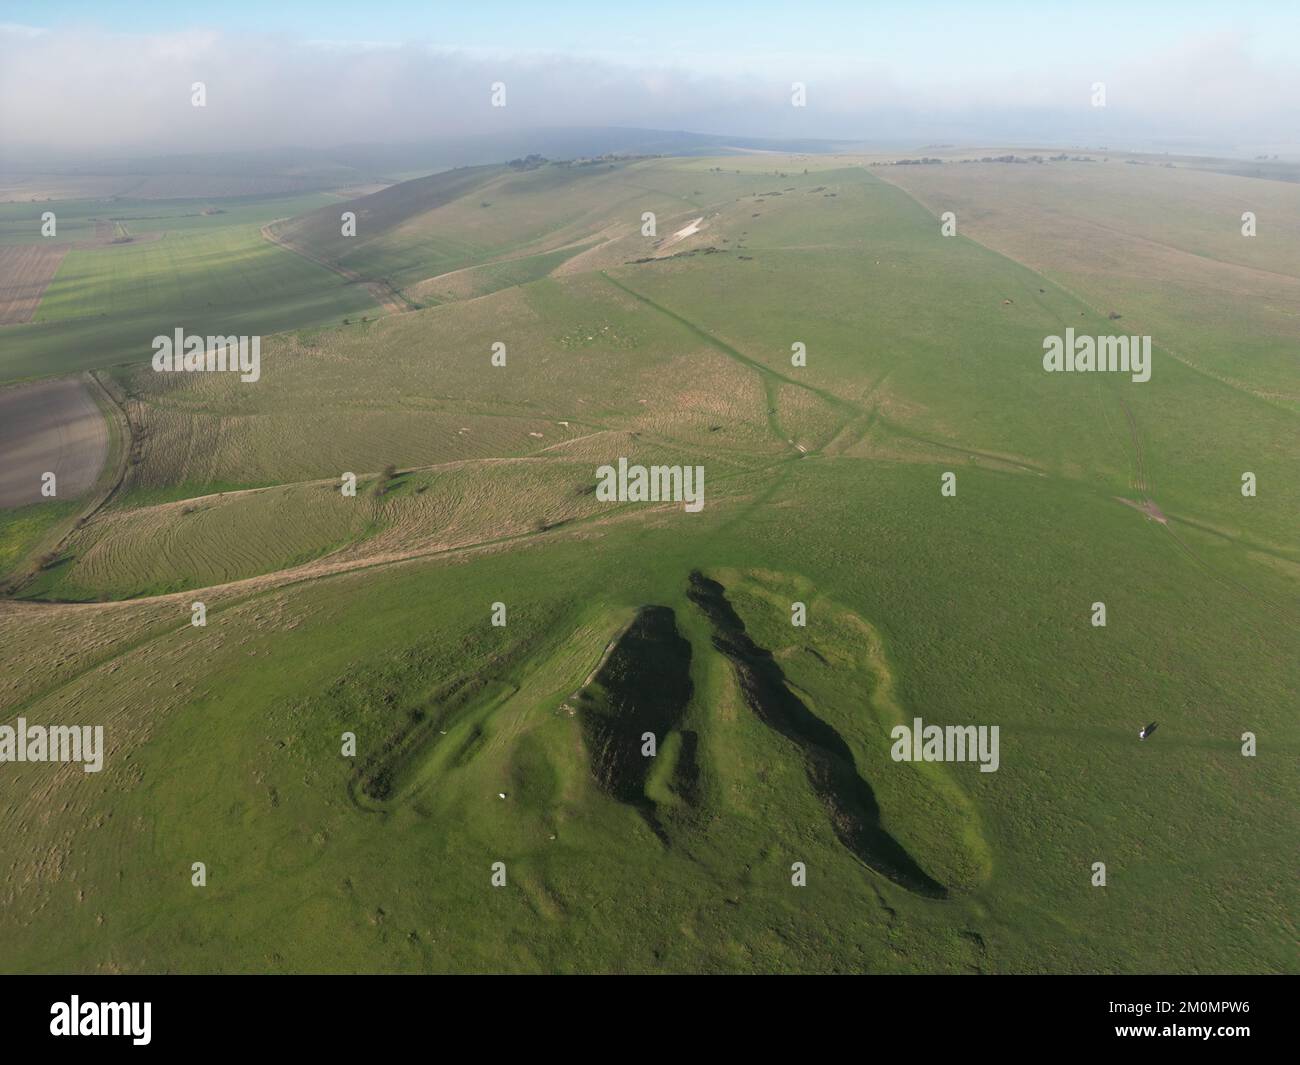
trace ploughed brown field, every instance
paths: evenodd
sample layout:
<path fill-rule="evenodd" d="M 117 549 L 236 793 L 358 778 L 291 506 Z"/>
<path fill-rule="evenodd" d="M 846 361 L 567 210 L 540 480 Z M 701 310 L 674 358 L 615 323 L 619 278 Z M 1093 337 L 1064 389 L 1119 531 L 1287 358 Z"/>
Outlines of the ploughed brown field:
<path fill-rule="evenodd" d="M 0 390 L 0 453 L 6 457 L 0 468 L 0 507 L 18 506 L 41 501 L 41 477 L 46 471 L 56 474 L 57 499 L 73 499 L 87 492 L 93 485 L 107 457 L 109 439 L 107 425 L 84 381 L 76 377 L 36 382 Z"/>
<path fill-rule="evenodd" d="M 50 243 L 0 246 L 0 324 L 17 324 L 31 321 L 47 286 L 53 278 L 70 245 Z"/>

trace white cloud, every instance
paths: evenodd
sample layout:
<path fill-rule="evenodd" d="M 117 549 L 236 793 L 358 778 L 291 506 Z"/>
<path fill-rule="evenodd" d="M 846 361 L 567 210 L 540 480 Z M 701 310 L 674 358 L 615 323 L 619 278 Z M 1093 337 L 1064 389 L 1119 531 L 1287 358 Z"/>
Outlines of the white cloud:
<path fill-rule="evenodd" d="M 743 135 L 923 139 L 960 135 L 992 143 L 1012 137 L 1044 140 L 1152 138 L 1194 135 L 1229 142 L 1292 139 L 1300 125 L 1300 79 L 1294 67 L 1265 66 L 1231 33 L 1183 40 L 1167 50 L 1098 71 L 1067 59 L 1044 73 L 1001 70 L 917 84 L 887 64 L 826 68 L 793 57 L 724 75 L 712 73 L 706 56 L 649 59 L 633 67 L 589 56 L 436 49 L 425 45 L 325 40 L 299 42 L 276 36 L 202 30 L 137 36 L 85 29 L 48 31 L 0 24 L 0 127 L 8 144 L 52 149 L 187 152 L 249 147 L 330 145 L 581 125 L 645 126 Z M 1089 87 L 1095 79 L 1107 82 L 1109 106 L 1101 114 L 1089 107 Z M 789 107 L 790 81 L 808 81 L 808 108 Z M 490 108 L 490 85 L 507 82 L 508 107 Z M 190 106 L 190 85 L 206 82 L 207 108 Z"/>

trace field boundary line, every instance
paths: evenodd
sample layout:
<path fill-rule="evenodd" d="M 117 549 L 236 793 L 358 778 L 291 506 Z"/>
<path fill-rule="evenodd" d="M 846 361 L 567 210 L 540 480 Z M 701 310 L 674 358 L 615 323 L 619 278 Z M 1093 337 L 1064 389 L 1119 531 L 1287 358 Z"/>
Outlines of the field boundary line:
<path fill-rule="evenodd" d="M 364 286 L 382 307 L 392 314 L 405 313 L 417 308 L 397 289 L 386 281 L 364 278 L 357 272 L 312 254 L 299 246 L 274 234 L 271 227 L 288 219 L 278 219 L 259 228 L 261 236 L 270 243 L 334 273 L 349 281 Z"/>

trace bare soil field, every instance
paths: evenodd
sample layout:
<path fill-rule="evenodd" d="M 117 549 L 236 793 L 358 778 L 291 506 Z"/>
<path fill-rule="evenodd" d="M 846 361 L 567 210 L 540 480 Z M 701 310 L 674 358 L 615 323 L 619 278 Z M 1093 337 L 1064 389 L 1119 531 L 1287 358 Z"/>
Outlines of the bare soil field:
<path fill-rule="evenodd" d="M 73 499 L 87 492 L 94 484 L 108 454 L 109 438 L 107 425 L 85 383 L 77 378 L 66 378 L 21 385 L 0 391 L 0 452 L 5 456 L 0 471 L 0 507 L 18 506 L 41 501 L 41 479 L 44 472 L 56 473 L 57 499 Z"/>
<path fill-rule="evenodd" d="M 69 247 L 67 244 L 44 243 L 38 244 L 0 246 L 0 324 L 13 324 L 30 322 L 48 285 L 56 273 Z"/>

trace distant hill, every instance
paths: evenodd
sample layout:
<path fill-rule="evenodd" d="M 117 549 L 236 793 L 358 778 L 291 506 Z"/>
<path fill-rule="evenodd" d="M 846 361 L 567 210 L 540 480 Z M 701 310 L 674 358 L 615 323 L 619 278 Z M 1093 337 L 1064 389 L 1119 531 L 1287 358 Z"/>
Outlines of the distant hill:
<path fill-rule="evenodd" d="M 446 298 L 419 284 L 494 262 L 515 264 L 498 279 L 478 279 L 471 288 L 477 294 L 503 284 L 542 275 L 595 244 L 638 233 L 642 212 L 649 211 L 666 220 L 689 210 L 698 215 L 699 192 L 718 183 L 690 170 L 673 170 L 667 187 L 650 187 L 643 170 L 658 160 L 621 156 L 549 160 L 535 153 L 500 164 L 463 167 L 400 183 L 383 190 L 319 208 L 269 227 L 270 234 L 278 241 L 315 260 L 333 266 L 354 277 L 406 290 L 419 303 Z M 342 216 L 349 212 L 356 216 L 356 235 L 343 235 Z M 626 258 L 646 253 L 643 241 Z"/>
<path fill-rule="evenodd" d="M 222 194 L 238 178 L 241 195 L 278 195 L 396 181 L 457 167 L 487 165 L 533 154 L 555 160 L 606 155 L 723 155 L 739 151 L 769 151 L 811 153 L 860 150 L 864 145 L 849 141 L 756 138 L 620 127 L 577 127 L 389 144 L 354 144 L 325 149 L 289 148 L 227 153 L 107 157 L 92 160 L 64 155 L 21 158 L 10 152 L 0 173 L 0 188 L 36 183 L 66 190 L 59 195 L 130 196 L 138 198 L 202 198 Z"/>

